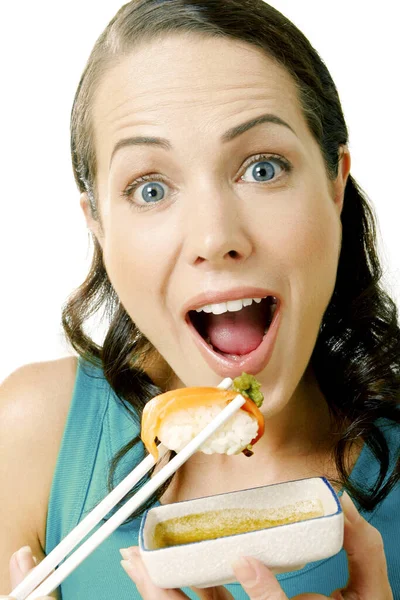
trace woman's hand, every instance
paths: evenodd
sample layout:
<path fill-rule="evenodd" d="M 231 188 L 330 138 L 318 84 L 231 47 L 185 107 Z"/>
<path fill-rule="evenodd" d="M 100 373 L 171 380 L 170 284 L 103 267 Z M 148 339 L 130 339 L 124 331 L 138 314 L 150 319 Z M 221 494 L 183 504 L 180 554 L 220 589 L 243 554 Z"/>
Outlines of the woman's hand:
<path fill-rule="evenodd" d="M 336 600 L 394 600 L 388 579 L 387 568 L 381 534 L 361 516 L 348 495 L 344 492 L 341 502 L 345 517 L 344 538 L 344 548 L 347 554 L 349 570 L 349 579 L 345 588 L 332 592 L 330 598 Z M 260 562 L 252 558 L 245 558 L 234 565 L 235 575 L 251 600 L 288 600 L 277 580 L 270 570 Z M 136 547 L 120 551 L 126 560 L 120 562 L 126 572 L 135 583 L 144 600 L 183 600 L 188 598 L 181 590 L 165 590 L 158 588 L 152 584 Z M 223 587 L 202 589 L 194 589 L 201 600 L 233 600 L 232 595 Z M 325 595 L 305 593 L 296 596 L 291 600 L 329 600 Z"/>
<path fill-rule="evenodd" d="M 31 550 L 27 545 L 11 556 L 9 567 L 10 577 L 12 589 L 14 589 L 29 573 L 36 565 L 36 560 L 33 556 Z M 7 600 L 16 600 L 11 596 L 0 595 L 0 599 Z M 53 600 L 53 598 L 47 596 L 45 597 L 41 597 L 37 600 Z"/>

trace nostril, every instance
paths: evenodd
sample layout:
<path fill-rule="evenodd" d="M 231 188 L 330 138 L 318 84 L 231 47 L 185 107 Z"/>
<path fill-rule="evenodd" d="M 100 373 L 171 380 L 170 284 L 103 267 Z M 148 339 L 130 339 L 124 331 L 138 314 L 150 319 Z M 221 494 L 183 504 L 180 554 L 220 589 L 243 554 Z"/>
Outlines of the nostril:
<path fill-rule="evenodd" d="M 235 250 L 231 250 L 226 252 L 222 251 L 217 253 L 210 252 L 208 256 L 202 256 L 200 255 L 195 259 L 194 264 L 195 266 L 199 265 L 204 262 L 209 262 L 211 263 L 216 262 L 225 261 L 228 257 L 236 261 L 241 260 L 244 256 L 243 254 Z"/>

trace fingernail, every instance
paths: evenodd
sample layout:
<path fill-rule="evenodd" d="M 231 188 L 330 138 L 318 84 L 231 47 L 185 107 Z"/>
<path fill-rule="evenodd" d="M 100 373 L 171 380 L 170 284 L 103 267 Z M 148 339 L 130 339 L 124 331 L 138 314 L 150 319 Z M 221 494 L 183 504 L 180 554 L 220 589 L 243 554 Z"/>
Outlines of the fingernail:
<path fill-rule="evenodd" d="M 241 558 L 239 561 L 235 562 L 232 566 L 239 581 L 244 585 L 248 587 L 253 587 L 257 582 L 257 572 L 255 568 L 247 558 Z"/>
<path fill-rule="evenodd" d="M 25 546 L 18 550 L 15 556 L 19 569 L 24 572 L 28 570 L 32 567 L 32 560 L 33 560 L 31 547 Z"/>
<path fill-rule="evenodd" d="M 347 492 L 344 492 L 341 499 L 342 508 L 344 509 L 345 517 L 350 523 L 355 522 L 360 515 L 355 505 L 350 497 Z"/>
<path fill-rule="evenodd" d="M 138 563 L 134 564 L 134 562 L 131 558 L 131 560 L 124 560 L 120 561 L 121 566 L 122 566 L 127 573 L 134 581 L 137 585 L 139 585 L 141 581 L 141 574 L 140 569 Z"/>
<path fill-rule="evenodd" d="M 121 548 L 119 551 L 122 556 L 125 560 L 129 560 L 131 557 L 135 557 L 138 556 L 138 548 L 135 546 L 127 548 Z"/>

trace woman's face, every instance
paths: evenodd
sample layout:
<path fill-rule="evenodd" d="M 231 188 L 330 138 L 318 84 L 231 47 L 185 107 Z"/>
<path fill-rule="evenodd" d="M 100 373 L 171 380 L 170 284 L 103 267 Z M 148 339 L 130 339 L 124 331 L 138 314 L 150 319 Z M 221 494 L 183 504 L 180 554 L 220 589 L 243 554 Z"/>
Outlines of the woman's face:
<path fill-rule="evenodd" d="M 176 35 L 142 45 L 106 73 L 94 98 L 93 117 L 98 168 L 99 207 L 103 229 L 90 216 L 84 194 L 81 201 L 89 224 L 102 246 L 106 271 L 126 311 L 167 362 L 184 385 L 217 385 L 223 376 L 235 376 L 244 371 L 257 375 L 270 399 L 292 396 L 303 375 L 315 344 L 323 315 L 334 289 L 341 239 L 340 216 L 344 187 L 350 164 L 346 153 L 336 183 L 328 181 L 320 149 L 309 132 L 299 104 L 294 84 L 287 72 L 251 45 L 221 39 Z M 242 308 L 240 303 L 220 305 L 224 302 L 271 296 L 279 300 L 272 325 L 264 332 L 272 315 L 271 298 Z M 220 304 L 213 313 L 189 311 L 213 304 Z"/>

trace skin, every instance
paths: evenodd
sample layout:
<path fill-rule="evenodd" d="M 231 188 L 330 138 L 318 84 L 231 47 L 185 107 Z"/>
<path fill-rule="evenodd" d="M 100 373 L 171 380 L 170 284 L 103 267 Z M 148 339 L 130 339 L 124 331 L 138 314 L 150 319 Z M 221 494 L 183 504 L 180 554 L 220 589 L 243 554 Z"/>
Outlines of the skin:
<path fill-rule="evenodd" d="M 336 181 L 329 181 L 320 150 L 307 127 L 290 75 L 256 48 L 235 41 L 176 35 L 140 46 L 108 71 L 97 91 L 92 111 L 98 168 L 97 185 L 100 220 L 93 219 L 86 194 L 82 194 L 81 204 L 88 226 L 101 244 L 106 271 L 125 309 L 159 353 L 146 368 L 153 380 L 164 389 L 201 385 L 217 385 L 222 378 L 209 367 L 200 354 L 182 317 L 182 307 L 189 299 L 203 291 L 225 290 L 242 284 L 276 290 L 283 299 L 282 319 L 272 358 L 266 367 L 256 374 L 264 394 L 265 432 L 249 465 L 247 457 L 196 454 L 181 468 L 163 501 L 174 501 L 211 493 L 203 481 L 215 481 L 212 493 L 283 480 L 314 474 L 332 469 L 329 444 L 333 434 L 327 406 L 309 363 L 320 325 L 334 288 L 341 241 L 341 215 L 345 187 L 350 168 L 350 154 L 344 146 Z M 277 167 L 274 181 L 262 184 L 251 178 L 250 158 L 262 153 L 282 156 L 293 166 L 290 174 Z M 121 194 L 137 177 L 151 174 L 156 182 L 162 174 L 165 200 L 138 209 L 144 202 L 138 188 L 129 200 Z M 266 113 L 272 113 L 287 122 L 293 130 L 276 124 L 260 124 L 226 144 L 220 138 L 226 130 Z M 284 599 L 272 574 L 258 562 L 257 590 L 251 595 L 243 579 L 239 577 L 251 598 Z M 154 146 L 131 146 L 118 150 L 110 164 L 114 146 L 123 138 L 141 135 L 167 138 L 173 147 L 170 151 Z M 349 460 L 354 462 L 361 448 L 356 448 Z M 351 530 L 348 526 L 347 545 L 351 549 Z M 138 572 L 147 577 L 136 557 Z M 382 547 L 374 553 L 384 561 Z M 222 592 L 216 592 L 215 598 L 229 598 Z M 171 598 L 182 598 L 182 592 L 174 592 Z M 260 596 L 260 587 L 272 590 Z M 154 590 L 142 597 L 154 597 Z"/>
<path fill-rule="evenodd" d="M 276 481 L 285 467 L 291 472 L 301 470 L 306 460 L 321 461 L 329 451 L 326 445 L 331 427 L 327 406 L 308 365 L 324 312 L 334 289 L 341 239 L 341 214 L 344 190 L 350 167 L 348 148 L 343 148 L 338 177 L 333 183 L 327 177 L 320 149 L 306 126 L 292 78 L 257 48 L 234 41 L 177 35 L 139 47 L 107 72 L 96 93 L 92 110 L 98 170 L 98 203 L 101 221 L 93 220 L 85 193 L 80 202 L 88 225 L 102 247 L 106 271 L 125 309 L 158 351 L 158 357 L 148 368 L 149 373 L 163 389 L 201 385 L 217 385 L 221 379 L 201 357 L 182 315 L 182 306 L 200 292 L 249 285 L 277 291 L 283 299 L 282 319 L 272 358 L 257 376 L 266 399 L 262 407 L 266 420 L 266 431 L 250 470 L 246 457 L 233 457 L 195 455 L 181 471 L 175 498 L 188 497 L 199 490 L 189 473 L 194 462 L 219 471 L 219 483 L 228 491 L 231 468 L 240 469 L 244 485 L 262 471 Z M 165 202 L 142 209 L 141 189 L 135 191 L 132 203 L 120 193 L 138 177 L 156 173 L 166 177 Z M 289 160 L 294 169 L 287 175 L 275 162 L 276 178 L 265 184 L 251 178 L 250 159 L 262 153 L 275 154 Z M 277 124 L 261 124 L 225 144 L 220 139 L 226 130 L 268 112 L 287 122 L 294 131 Z M 113 149 L 120 139 L 138 135 L 168 138 L 174 149 L 169 151 L 153 146 L 130 146 L 117 151 L 110 166 Z"/>
<path fill-rule="evenodd" d="M 326 402 L 308 365 L 323 314 L 334 288 L 341 238 L 340 218 L 346 181 L 350 170 L 350 155 L 344 147 L 336 181 L 327 178 L 320 150 L 308 130 L 297 99 L 295 87 L 289 75 L 254 47 L 232 41 L 175 36 L 142 46 L 109 71 L 98 89 L 93 109 L 98 175 L 100 221 L 93 220 L 85 193 L 80 200 L 88 226 L 100 242 L 108 275 L 125 309 L 159 352 L 146 369 L 155 382 L 166 390 L 184 386 L 217 385 L 222 378 L 207 366 L 193 343 L 180 312 L 186 301 L 203 290 L 223 290 L 243 284 L 277 290 L 284 299 L 283 317 L 274 352 L 268 366 L 257 374 L 264 396 L 265 432 L 249 465 L 247 457 L 195 454 L 179 471 L 164 501 L 171 501 L 303 477 L 328 472 L 331 465 L 328 442 L 332 433 Z M 341 500 L 345 516 L 344 547 L 347 552 L 350 578 L 346 588 L 330 595 L 337 600 L 392 600 L 381 534 L 360 516 L 346 493 Z M 251 600 L 288 600 L 276 579 L 266 566 L 251 558 L 234 566 L 235 573 Z M 138 176 L 157 173 L 166 176 L 166 201 L 140 213 L 120 193 Z M 121 551 L 125 560 L 120 563 L 145 600 L 182 600 L 188 597 L 179 590 L 160 590 L 151 583 L 135 546 Z M 261 153 L 280 154 L 294 166 L 291 175 L 279 174 L 271 185 L 242 179 L 246 159 Z M 272 113 L 289 123 L 295 134 L 285 127 L 270 124 L 258 126 L 225 145 L 219 140 L 225 130 L 265 113 Z M 109 168 L 113 148 L 120 139 L 135 135 L 168 137 L 174 149 L 169 152 L 158 148 L 130 147 L 118 152 Z M 24 570 L 19 569 L 13 556 L 10 562 L 10 577 L 14 588 L 34 566 L 33 559 L 25 556 Z M 202 600 L 231 600 L 231 595 L 222 587 L 196 591 Z M 295 600 L 323 600 L 327 597 L 317 594 L 301 594 Z M 355 462 L 359 448 L 348 459 Z"/>
<path fill-rule="evenodd" d="M 13 554 L 9 563 L 9 569 L 11 588 L 14 589 L 20 584 L 35 567 L 38 562 L 36 558 L 33 557 L 32 552 L 29 546 L 25 546 Z M 0 599 L 7 600 L 15 600 L 14 596 L 8 596 L 0 595 Z M 41 596 L 36 600 L 54 600 L 52 596 Z"/>
<path fill-rule="evenodd" d="M 387 577 L 387 567 L 380 533 L 361 517 L 346 492 L 341 499 L 345 518 L 344 537 L 344 547 L 348 556 L 349 572 L 349 580 L 345 588 L 333 591 L 329 597 L 335 600 L 394 600 Z M 251 600 L 288 600 L 276 579 L 268 568 L 254 558 L 249 558 L 247 563 L 240 561 L 234 566 L 235 574 Z M 183 600 L 188 597 L 180 590 L 161 590 L 152 583 L 141 560 L 137 546 L 120 550 L 124 559 L 121 564 L 127 574 L 136 585 L 143 600 Z M 14 589 L 35 566 L 33 556 L 25 551 L 23 555 L 23 561 L 20 568 L 14 554 L 10 562 L 10 579 Z M 223 586 L 201 590 L 193 588 L 201 600 L 234 600 L 231 595 Z M 319 594 L 300 594 L 292 600 L 327 600 L 327 597 Z M 52 600 L 49 596 L 38 598 L 38 600 Z M 9 600 L 14 600 L 9 595 L 0 597 Z"/>
<path fill-rule="evenodd" d="M 345 181 L 351 164 L 347 153 L 334 187 L 327 179 L 320 151 L 308 130 L 297 100 L 295 88 L 287 73 L 252 47 L 226 41 L 176 37 L 161 43 L 144 46 L 108 73 L 97 93 L 93 109 L 98 167 L 98 190 L 103 229 L 91 218 L 84 194 L 82 202 L 88 224 L 102 246 L 106 269 L 122 303 L 141 330 L 155 346 L 175 375 L 169 385 L 217 385 L 221 379 L 202 359 L 180 314 L 184 303 L 200 291 L 228 289 L 240 285 L 253 285 L 279 291 L 285 302 L 284 314 L 272 359 L 264 371 L 257 374 L 268 401 L 264 409 L 269 416 L 282 412 L 295 394 L 302 396 L 301 381 L 314 346 L 321 320 L 334 288 L 341 235 L 340 215 Z M 161 205 L 138 213 L 120 194 L 134 178 L 147 173 L 161 173 L 170 180 L 169 199 Z M 290 178 L 283 173 L 273 185 L 239 181 L 244 160 L 261 152 L 273 152 L 284 156 L 294 164 L 294 172 Z M 292 126 L 297 136 L 282 126 L 265 124 L 246 133 L 229 144 L 221 144 L 220 137 L 227 129 L 267 112 L 278 115 Z M 155 135 L 172 140 L 173 153 L 154 148 L 132 147 L 119 151 L 109 169 L 112 150 L 119 139 L 134 135 Z M 157 60 L 157 77 L 149 66 Z M 233 249 L 235 258 L 228 256 Z"/>
<path fill-rule="evenodd" d="M 365 520 L 358 512 L 347 493 L 342 496 L 341 502 L 345 517 L 344 538 L 344 547 L 348 557 L 349 579 L 345 588 L 333 590 L 328 598 L 336 600 L 394 600 L 387 576 L 387 566 L 380 533 Z M 233 564 L 236 576 L 251 600 L 289 600 L 270 570 L 259 561 L 250 557 Z M 180 590 L 167 590 L 156 588 L 149 578 L 137 548 L 121 549 L 124 560 L 120 561 L 126 573 L 136 584 L 143 600 L 183 600 L 188 597 Z M 212 588 L 200 589 L 193 588 L 201 600 L 233 600 L 233 596 L 222 586 Z M 328 600 L 327 596 L 314 593 L 296 595 L 292 600 Z"/>

